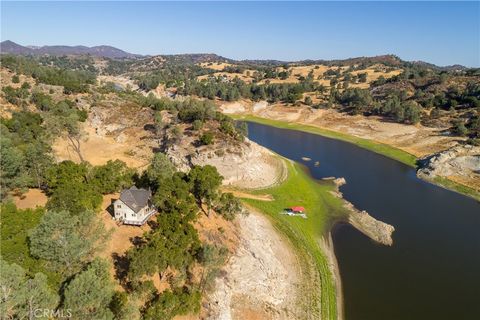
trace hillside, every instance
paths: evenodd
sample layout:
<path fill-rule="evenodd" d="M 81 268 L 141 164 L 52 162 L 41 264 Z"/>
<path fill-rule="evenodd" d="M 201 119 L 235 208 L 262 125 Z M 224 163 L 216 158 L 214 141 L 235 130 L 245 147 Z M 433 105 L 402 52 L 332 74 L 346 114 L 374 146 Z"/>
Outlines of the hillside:
<path fill-rule="evenodd" d="M 21 102 L 23 93 L 19 83 L 23 76 L 34 77 L 33 81 L 56 92 L 63 89 L 64 94 L 83 96 L 99 85 L 103 92 L 116 92 L 122 94 L 134 90 L 135 95 L 174 98 L 197 97 L 214 101 L 224 112 L 259 115 L 272 119 L 319 125 L 324 128 L 348 132 L 354 135 L 392 145 L 418 157 L 426 157 L 453 147 L 458 144 L 478 145 L 480 136 L 480 73 L 478 69 L 468 69 L 461 67 L 442 68 L 425 63 L 404 61 L 392 55 L 329 61 L 278 62 L 269 61 L 236 61 L 212 54 L 185 54 L 181 55 L 162 55 L 137 59 L 113 59 L 97 57 L 71 56 L 58 56 L 21 57 L 13 55 L 2 55 L 2 65 L 20 78 L 18 83 L 9 84 L 3 88 L 4 114 L 8 109 L 15 110 Z M 468 177 L 451 177 L 456 181 L 476 188 L 476 175 L 467 171 Z M 445 169 L 434 172 L 451 172 Z"/>

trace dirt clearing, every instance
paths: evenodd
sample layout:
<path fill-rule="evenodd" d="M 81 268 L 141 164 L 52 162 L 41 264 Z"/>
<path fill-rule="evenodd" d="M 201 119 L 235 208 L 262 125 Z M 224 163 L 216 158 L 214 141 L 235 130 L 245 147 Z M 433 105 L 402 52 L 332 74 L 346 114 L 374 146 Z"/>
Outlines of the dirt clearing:
<path fill-rule="evenodd" d="M 29 189 L 26 193 L 21 195 L 22 196 L 15 196 L 13 197 L 16 207 L 20 209 L 33 209 L 37 207 L 37 206 L 44 207 L 48 201 L 48 197 L 46 195 L 42 190 L 38 189 Z"/>

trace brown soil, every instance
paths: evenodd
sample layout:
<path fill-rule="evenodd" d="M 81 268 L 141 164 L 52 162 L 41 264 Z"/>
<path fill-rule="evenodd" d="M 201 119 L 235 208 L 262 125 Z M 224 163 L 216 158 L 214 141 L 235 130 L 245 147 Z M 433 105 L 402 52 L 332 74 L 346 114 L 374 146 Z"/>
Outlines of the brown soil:
<path fill-rule="evenodd" d="M 13 197 L 15 205 L 20 209 L 24 209 L 35 208 L 38 206 L 42 207 L 45 206 L 48 200 L 47 196 L 45 194 L 42 190 L 38 189 L 29 189 L 28 191 L 20 196 L 15 196 Z"/>
<path fill-rule="evenodd" d="M 83 130 L 83 136 L 81 140 L 81 152 L 84 159 L 94 165 L 103 165 L 109 160 L 114 160 L 118 159 L 126 163 L 130 167 L 142 169 L 149 164 L 152 154 L 152 149 L 140 139 L 146 135 L 143 129 L 137 128 L 128 128 L 123 134 L 124 140 L 120 141 L 110 136 L 98 136 L 93 128 L 84 125 Z M 53 146 L 54 152 L 58 161 L 69 160 L 76 162 L 80 162 L 79 156 L 73 151 L 70 141 L 65 136 L 56 140 Z"/>
<path fill-rule="evenodd" d="M 111 273 L 113 278 L 116 273 L 114 266 L 116 263 L 121 262 L 121 257 L 123 257 L 128 249 L 133 246 L 132 242 L 136 237 L 140 237 L 151 228 L 146 224 L 140 227 L 134 226 L 118 225 L 111 214 L 111 202 L 119 198 L 119 194 L 104 195 L 100 213 L 102 221 L 104 222 L 106 230 L 110 230 L 111 236 L 107 243 L 105 244 L 103 249 L 99 254 L 99 256 L 108 260 L 111 264 Z M 116 280 L 118 290 L 123 290 L 120 284 Z"/>

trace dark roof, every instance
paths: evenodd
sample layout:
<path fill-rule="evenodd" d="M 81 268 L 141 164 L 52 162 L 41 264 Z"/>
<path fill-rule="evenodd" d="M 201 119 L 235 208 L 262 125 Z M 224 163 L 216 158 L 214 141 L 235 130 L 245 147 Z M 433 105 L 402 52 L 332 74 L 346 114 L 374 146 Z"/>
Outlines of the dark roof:
<path fill-rule="evenodd" d="M 129 189 L 123 190 L 120 195 L 120 200 L 123 202 L 135 212 L 139 211 L 143 208 L 148 205 L 148 202 L 151 197 L 151 191 L 144 189 L 139 189 L 134 186 Z"/>

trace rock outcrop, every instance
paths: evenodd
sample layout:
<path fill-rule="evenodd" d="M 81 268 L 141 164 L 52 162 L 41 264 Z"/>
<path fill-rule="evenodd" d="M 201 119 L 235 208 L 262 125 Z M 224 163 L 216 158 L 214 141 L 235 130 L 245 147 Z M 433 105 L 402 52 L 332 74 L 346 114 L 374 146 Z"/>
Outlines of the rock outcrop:
<path fill-rule="evenodd" d="M 274 156 L 272 152 L 245 138 L 244 142 L 221 141 L 209 146 L 205 146 L 195 147 L 195 137 L 184 136 L 181 142 L 167 147 L 164 151 L 177 168 L 182 171 L 186 172 L 194 165 L 212 165 L 216 167 L 220 174 L 224 177 L 223 184 L 241 188 L 264 188 L 275 184 L 286 175 L 286 169 L 283 162 L 278 158 Z"/>
<path fill-rule="evenodd" d="M 340 186 L 346 184 L 345 178 L 339 178 L 335 179 L 331 179 L 338 189 L 333 194 L 337 197 L 342 199 L 345 207 L 348 211 L 348 215 L 347 222 L 371 239 L 381 244 L 391 246 L 393 243 L 392 235 L 395 229 L 393 226 L 381 221 L 377 220 L 365 211 L 358 210 L 353 204 L 343 198 L 342 193 L 338 190 Z"/>
<path fill-rule="evenodd" d="M 475 175 L 479 177 L 480 171 L 480 147 L 468 145 L 458 145 L 450 149 L 435 154 L 421 160 L 421 167 L 418 171 L 418 175 L 433 176 L 441 176 L 464 175 L 474 177 Z"/>

